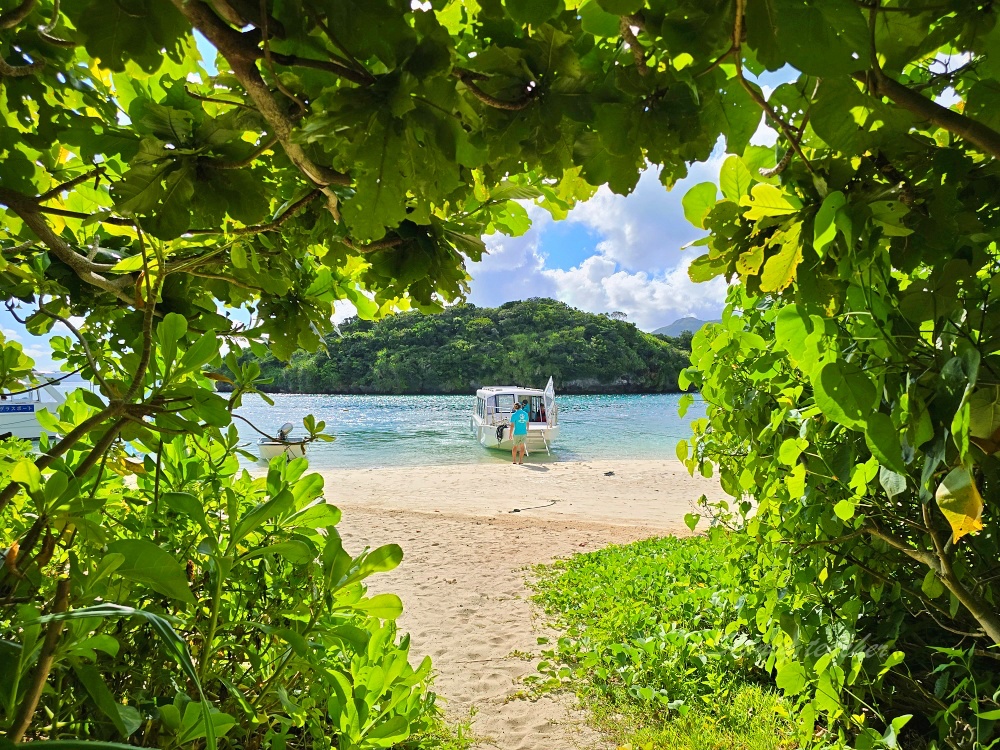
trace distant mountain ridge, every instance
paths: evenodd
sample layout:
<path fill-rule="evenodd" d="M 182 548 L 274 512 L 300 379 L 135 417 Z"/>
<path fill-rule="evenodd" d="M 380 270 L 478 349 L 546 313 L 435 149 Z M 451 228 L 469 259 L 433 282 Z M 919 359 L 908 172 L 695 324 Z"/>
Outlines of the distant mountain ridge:
<path fill-rule="evenodd" d="M 692 334 L 697 332 L 700 328 L 709 323 L 716 323 L 720 320 L 702 320 L 693 316 L 687 316 L 677 320 L 672 323 L 652 331 L 652 333 L 671 337 L 678 337 L 685 331 L 690 331 Z"/>

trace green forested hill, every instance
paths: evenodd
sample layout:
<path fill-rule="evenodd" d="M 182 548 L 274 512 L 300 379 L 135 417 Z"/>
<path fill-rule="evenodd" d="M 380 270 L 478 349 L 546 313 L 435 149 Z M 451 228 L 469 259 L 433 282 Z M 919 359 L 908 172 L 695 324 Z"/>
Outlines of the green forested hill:
<path fill-rule="evenodd" d="M 677 374 L 688 364 L 687 353 L 673 341 L 645 333 L 622 319 L 583 312 L 549 298 L 506 303 L 498 308 L 484 308 L 466 304 L 452 307 L 439 314 L 404 313 L 373 322 L 351 319 L 341 326 L 341 336 L 332 335 L 326 338 L 326 351 L 296 354 L 287 365 L 269 354 L 258 360 L 265 374 L 273 379 L 270 390 L 280 392 L 325 393 L 467 393 L 482 385 L 512 383 L 542 387 L 551 374 L 560 392 L 677 392 Z"/>

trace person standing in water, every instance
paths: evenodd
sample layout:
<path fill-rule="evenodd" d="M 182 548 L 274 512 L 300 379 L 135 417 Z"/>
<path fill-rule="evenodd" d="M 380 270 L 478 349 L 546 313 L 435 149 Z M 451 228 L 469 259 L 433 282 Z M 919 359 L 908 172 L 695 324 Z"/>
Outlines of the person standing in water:
<path fill-rule="evenodd" d="M 515 402 L 510 419 L 512 435 L 512 463 L 517 464 L 523 464 L 523 459 L 526 452 L 526 440 L 528 432 L 528 425 L 530 418 L 525 406 Z M 520 461 L 518 457 L 520 454 Z"/>

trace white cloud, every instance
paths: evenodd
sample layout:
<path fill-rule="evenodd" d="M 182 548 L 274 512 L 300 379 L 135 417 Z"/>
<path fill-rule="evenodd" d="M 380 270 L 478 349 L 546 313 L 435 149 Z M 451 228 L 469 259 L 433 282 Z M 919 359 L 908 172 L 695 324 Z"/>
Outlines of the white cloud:
<path fill-rule="evenodd" d="M 596 254 L 570 270 L 551 269 L 541 272 L 556 283 L 558 298 L 575 307 L 592 312 L 622 311 L 628 315 L 628 319 L 642 329 L 651 330 L 664 325 L 686 315 L 713 317 L 718 314 L 724 302 L 726 291 L 725 280 L 718 278 L 706 283 L 696 284 L 689 279 L 687 269 L 692 259 L 687 257 L 678 265 L 663 273 L 629 272 L 616 266 L 613 260 Z"/>
<path fill-rule="evenodd" d="M 635 191 L 627 196 L 616 195 L 605 187 L 600 188 L 593 198 L 575 208 L 566 219 L 570 222 L 580 222 L 604 237 L 596 247 L 602 255 L 614 260 L 627 270 L 657 271 L 676 264 L 680 258 L 676 253 L 682 246 L 704 234 L 685 219 L 681 202 L 684 195 L 694 184 L 707 181 L 717 182 L 720 168 L 725 156 L 720 149 L 708 161 L 692 165 L 688 176 L 679 182 L 668 192 L 659 181 L 658 173 L 651 169 L 642 175 Z"/>
<path fill-rule="evenodd" d="M 635 191 L 630 196 L 619 196 L 604 188 L 571 212 L 565 221 L 583 224 L 598 237 L 595 254 L 569 267 L 558 267 L 561 254 L 578 259 L 580 254 L 557 246 L 558 239 L 547 242 L 546 232 L 553 220 L 532 206 L 533 226 L 526 235 L 514 239 L 497 235 L 485 239 L 490 253 L 468 269 L 473 279 L 470 301 L 491 307 L 513 299 L 550 296 L 589 312 L 622 311 L 639 327 L 650 331 L 686 315 L 717 317 L 723 305 L 727 286 L 722 278 L 698 285 L 690 280 L 686 270 L 701 249 L 680 250 L 683 245 L 705 234 L 685 220 L 681 201 L 686 191 L 699 182 L 716 182 L 725 154 L 719 148 L 708 162 L 692 165 L 689 175 L 668 192 L 659 182 L 657 173 L 650 169 L 641 178 Z"/>

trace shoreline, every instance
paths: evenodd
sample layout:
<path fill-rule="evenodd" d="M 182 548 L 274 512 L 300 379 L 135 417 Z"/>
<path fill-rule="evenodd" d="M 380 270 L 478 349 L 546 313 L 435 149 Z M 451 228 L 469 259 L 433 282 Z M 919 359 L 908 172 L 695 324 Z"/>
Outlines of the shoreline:
<path fill-rule="evenodd" d="M 690 475 L 677 459 L 611 459 L 568 461 L 541 461 L 529 462 L 517 467 L 506 460 L 492 462 L 311 470 L 323 476 L 326 498 L 343 510 L 391 511 L 447 517 L 493 518 L 518 515 L 538 521 L 588 527 L 640 527 L 650 531 L 690 533 L 682 519 L 687 512 L 698 512 L 697 501 L 703 494 L 714 500 L 726 498 L 715 480 Z"/>

